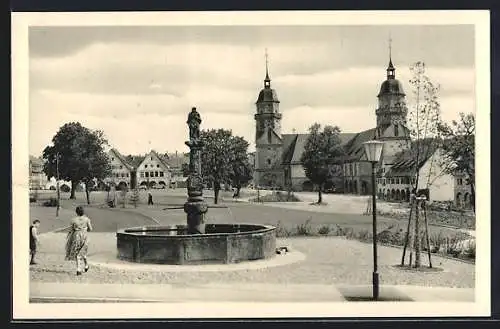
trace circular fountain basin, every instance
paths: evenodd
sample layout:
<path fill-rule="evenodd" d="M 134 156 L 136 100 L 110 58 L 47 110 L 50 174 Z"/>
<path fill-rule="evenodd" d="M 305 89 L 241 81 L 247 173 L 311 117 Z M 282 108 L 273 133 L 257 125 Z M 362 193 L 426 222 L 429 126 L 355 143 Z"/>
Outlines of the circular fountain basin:
<path fill-rule="evenodd" d="M 117 232 L 117 247 L 119 259 L 139 263 L 170 264 L 183 265 L 222 263 L 228 264 L 274 257 L 276 253 L 276 227 L 267 225 L 245 224 L 206 224 L 204 234 L 187 234 L 187 225 L 163 226 L 151 226 L 122 229 Z"/>

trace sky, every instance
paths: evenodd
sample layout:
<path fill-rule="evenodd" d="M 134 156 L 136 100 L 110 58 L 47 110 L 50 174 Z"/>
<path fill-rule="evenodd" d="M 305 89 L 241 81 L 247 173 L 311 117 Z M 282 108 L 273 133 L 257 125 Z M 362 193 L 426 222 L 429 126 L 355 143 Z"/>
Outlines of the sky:
<path fill-rule="evenodd" d="M 194 105 L 202 116 L 202 129 L 226 128 L 250 142 L 250 150 L 254 150 L 256 100 L 265 76 L 265 53 L 267 48 L 271 85 L 278 93 L 282 115 L 282 133 L 305 133 L 314 122 L 339 126 L 343 132 L 358 132 L 375 126 L 375 112 L 380 85 L 385 79 L 389 55 L 389 37 L 391 41 L 392 59 L 396 69 L 396 78 L 401 81 L 408 96 L 407 103 L 412 104 L 409 66 L 416 61 L 425 61 L 429 78 L 441 86 L 440 99 L 443 120 L 448 121 L 458 118 L 458 112 L 475 112 L 474 25 L 408 26 L 300 26 L 199 26 L 101 27 L 97 26 L 75 27 L 29 27 L 29 140 L 30 154 L 39 156 L 62 125 L 77 120 L 89 129 L 102 129 L 110 145 L 124 154 L 144 154 L 153 149 L 160 152 L 188 152 L 184 143 L 188 138 L 187 115 Z"/>

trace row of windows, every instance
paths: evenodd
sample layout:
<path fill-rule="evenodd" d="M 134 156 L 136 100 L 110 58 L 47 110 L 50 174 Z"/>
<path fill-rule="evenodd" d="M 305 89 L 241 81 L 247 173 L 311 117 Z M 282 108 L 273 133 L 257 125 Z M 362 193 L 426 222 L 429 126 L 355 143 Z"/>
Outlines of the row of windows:
<path fill-rule="evenodd" d="M 129 177 L 129 173 L 113 173 L 112 172 L 111 177 L 120 178 L 120 177 L 124 178 L 127 177 L 127 178 Z"/>
<path fill-rule="evenodd" d="M 150 167 L 153 168 L 154 168 L 154 165 L 153 164 L 149 164 Z M 148 164 L 145 164 L 144 167 L 147 168 L 148 168 Z M 158 168 L 160 168 L 160 165 L 158 164 L 155 166 Z"/>
<path fill-rule="evenodd" d="M 377 180 L 378 184 L 384 185 L 389 184 L 410 184 L 410 178 L 408 177 L 397 177 L 395 178 L 380 178 Z M 413 178 L 411 180 L 411 184 L 415 184 L 416 180 L 417 179 Z"/>
<path fill-rule="evenodd" d="M 142 171 L 139 173 L 141 178 L 147 177 L 145 178 L 152 177 L 164 177 L 164 173 L 163 171 L 157 172 L 159 171 L 143 172 Z"/>

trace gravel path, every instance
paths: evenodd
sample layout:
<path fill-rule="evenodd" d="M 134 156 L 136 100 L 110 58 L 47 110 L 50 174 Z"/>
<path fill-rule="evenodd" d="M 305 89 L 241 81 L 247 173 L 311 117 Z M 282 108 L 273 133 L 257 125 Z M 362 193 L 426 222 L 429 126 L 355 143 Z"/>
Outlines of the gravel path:
<path fill-rule="evenodd" d="M 40 264 L 30 267 L 30 276 L 32 281 L 58 282 L 107 283 L 155 283 L 182 284 L 195 282 L 200 284 L 209 283 L 235 283 L 239 282 L 295 284 L 305 283 L 328 284 L 367 284 L 371 283 L 372 261 L 372 245 L 341 238 L 327 237 L 278 239 L 278 245 L 286 245 L 307 255 L 304 261 L 293 264 L 263 269 L 228 272 L 190 272 L 186 273 L 162 272 L 143 272 L 116 270 L 94 267 L 86 274 L 80 277 L 75 277 L 75 263 L 64 261 L 64 233 L 49 233 L 41 236 L 41 245 L 38 260 Z M 392 267 L 400 261 L 401 249 L 380 246 L 379 251 L 379 268 L 381 284 L 456 287 L 474 287 L 474 278 L 475 266 L 470 264 L 434 256 L 433 263 L 435 267 L 441 267 L 445 271 L 428 273 L 403 271 Z M 90 259 L 93 253 L 116 250 L 115 233 L 90 233 Z M 423 263 L 426 264 L 426 259 L 423 254 Z"/>

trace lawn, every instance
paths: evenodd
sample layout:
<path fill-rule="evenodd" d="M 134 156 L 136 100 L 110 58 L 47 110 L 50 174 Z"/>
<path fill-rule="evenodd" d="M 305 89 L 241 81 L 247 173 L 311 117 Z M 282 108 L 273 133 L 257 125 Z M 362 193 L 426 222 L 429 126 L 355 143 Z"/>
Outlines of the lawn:
<path fill-rule="evenodd" d="M 295 231 L 307 223 L 312 231 L 316 232 L 326 226 L 339 226 L 343 228 L 351 228 L 356 231 L 372 231 L 372 217 L 359 214 L 317 212 L 268 206 L 264 204 L 240 202 L 232 202 L 231 194 L 223 191 L 222 196 L 229 198 L 221 204 L 227 208 L 210 208 L 206 216 L 207 223 L 248 223 L 277 225 L 289 231 Z M 183 209 L 165 209 L 173 205 L 182 206 L 186 199 L 184 188 L 172 191 L 152 190 L 153 197 L 155 202 L 154 206 L 147 206 L 147 191 L 140 191 L 140 202 L 136 208 L 128 203 L 124 209 L 120 203 L 114 209 L 103 207 L 107 192 L 91 192 L 91 205 L 86 207 L 87 213 L 94 223 L 96 231 L 103 232 L 113 232 L 118 228 L 160 224 L 164 225 L 185 224 L 186 216 Z M 86 205 L 85 194 L 81 192 L 76 192 L 76 200 L 69 200 L 69 193 L 62 193 L 60 218 L 55 220 L 55 208 L 50 208 L 39 206 L 31 206 L 31 219 L 38 218 L 43 220 L 42 231 L 46 230 L 50 231 L 67 224 L 73 215 L 76 205 Z M 378 232 L 388 229 L 394 232 L 406 231 L 406 222 L 398 219 L 379 216 L 378 221 Z M 456 235 L 456 230 L 437 226 L 430 226 L 430 235 L 437 235 L 452 236 Z M 213 198 L 207 197 L 208 206 L 213 206 Z M 50 192 L 46 192 L 44 197 L 50 197 Z"/>

